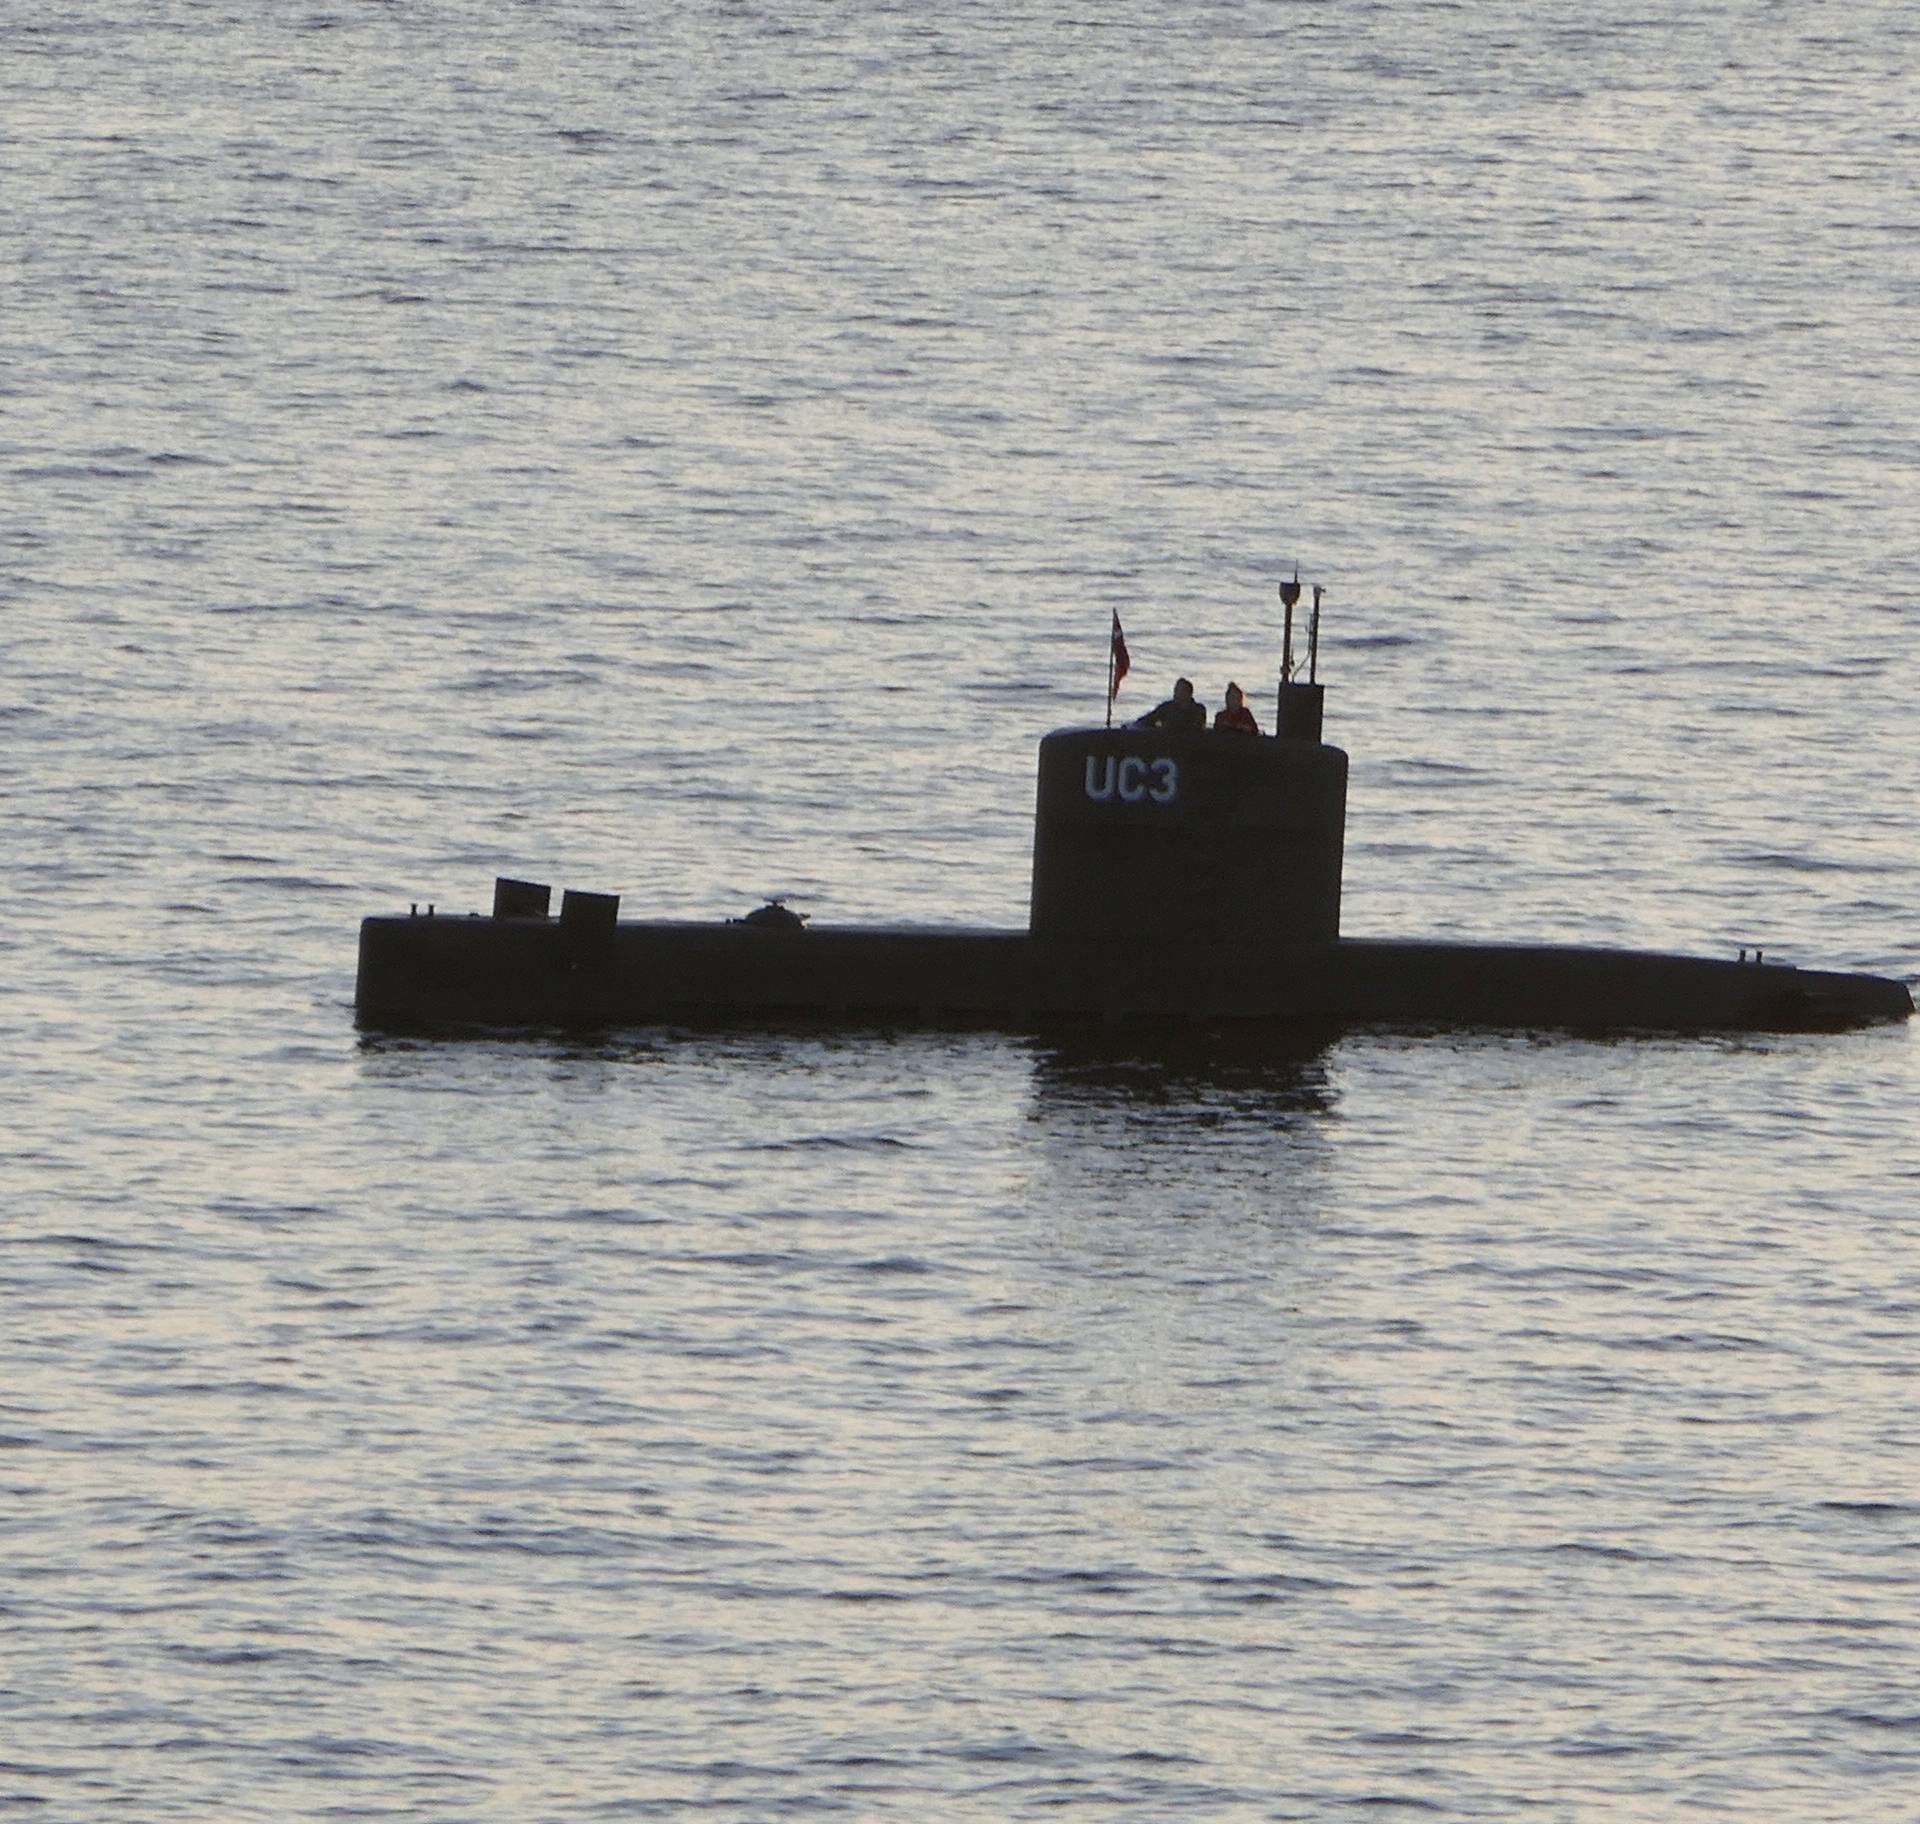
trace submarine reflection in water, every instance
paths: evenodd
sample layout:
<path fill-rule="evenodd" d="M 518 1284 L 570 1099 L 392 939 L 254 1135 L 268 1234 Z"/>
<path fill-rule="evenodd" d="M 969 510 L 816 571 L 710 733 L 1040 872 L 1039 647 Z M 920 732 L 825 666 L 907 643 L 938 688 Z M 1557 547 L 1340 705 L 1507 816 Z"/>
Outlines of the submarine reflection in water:
<path fill-rule="evenodd" d="M 1369 1024 L 1679 1031 L 1836 1029 L 1910 1016 L 1912 996 L 1900 980 L 1763 963 L 1562 945 L 1458 943 L 1343 936 L 1339 930 L 1348 756 L 1321 739 L 1322 686 L 1282 682 L 1276 736 L 1105 727 L 1056 731 L 1040 742 L 1030 918 L 1027 930 L 813 927 L 781 905 L 721 923 L 619 921 L 615 896 L 567 891 L 556 919 L 545 885 L 500 879 L 491 916 L 370 916 L 361 925 L 356 1010 L 363 1027 L 413 1030 L 525 1026 L 586 1028 L 805 1019 L 853 1024 L 982 1026 L 1032 1031 L 1087 1023 L 1314 1026 Z"/>

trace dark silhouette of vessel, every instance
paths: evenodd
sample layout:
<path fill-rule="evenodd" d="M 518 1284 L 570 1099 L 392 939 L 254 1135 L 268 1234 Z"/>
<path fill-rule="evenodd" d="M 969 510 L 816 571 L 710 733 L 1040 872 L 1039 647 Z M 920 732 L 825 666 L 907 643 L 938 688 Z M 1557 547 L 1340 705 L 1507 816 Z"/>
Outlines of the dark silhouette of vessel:
<path fill-rule="evenodd" d="M 370 916 L 361 924 L 356 1009 L 363 1027 L 413 1030 L 529 1026 L 600 1029 L 641 1024 L 813 1021 L 1045 1030 L 1078 1025 L 1333 1029 L 1354 1024 L 1677 1031 L 1839 1029 L 1911 1016 L 1909 988 L 1892 978 L 1804 969 L 1748 956 L 1726 960 L 1580 946 L 1350 938 L 1339 931 L 1348 756 L 1322 740 L 1323 688 L 1317 680 L 1317 600 L 1308 681 L 1293 677 L 1292 606 L 1273 735 L 1113 727 L 1058 730 L 1040 741 L 1030 917 L 1027 930 L 818 927 L 776 901 L 739 920 L 710 923 L 620 921 L 617 896 L 567 891 L 554 918 L 548 886 L 501 878 L 490 915 Z"/>

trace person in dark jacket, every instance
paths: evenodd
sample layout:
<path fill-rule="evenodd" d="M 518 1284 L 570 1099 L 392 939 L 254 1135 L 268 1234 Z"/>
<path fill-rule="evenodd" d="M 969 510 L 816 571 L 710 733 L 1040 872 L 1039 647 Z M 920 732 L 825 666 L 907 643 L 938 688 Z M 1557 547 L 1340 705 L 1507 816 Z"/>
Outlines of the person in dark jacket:
<path fill-rule="evenodd" d="M 1194 698 L 1192 682 L 1184 677 L 1176 681 L 1173 696 L 1136 720 L 1134 727 L 1173 730 L 1203 730 L 1206 726 L 1205 705 Z"/>

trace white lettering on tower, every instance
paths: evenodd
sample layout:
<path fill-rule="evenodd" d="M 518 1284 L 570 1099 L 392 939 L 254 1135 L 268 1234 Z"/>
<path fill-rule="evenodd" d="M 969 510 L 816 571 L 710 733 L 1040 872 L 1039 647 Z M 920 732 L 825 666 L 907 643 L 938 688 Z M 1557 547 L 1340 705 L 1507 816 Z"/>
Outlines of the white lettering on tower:
<path fill-rule="evenodd" d="M 1088 800 L 1101 804 L 1116 799 L 1129 804 L 1150 800 L 1163 806 L 1177 801 L 1179 792 L 1178 762 L 1168 756 L 1148 759 L 1137 756 L 1118 757 L 1110 755 L 1087 755 L 1084 764 L 1084 792 Z"/>

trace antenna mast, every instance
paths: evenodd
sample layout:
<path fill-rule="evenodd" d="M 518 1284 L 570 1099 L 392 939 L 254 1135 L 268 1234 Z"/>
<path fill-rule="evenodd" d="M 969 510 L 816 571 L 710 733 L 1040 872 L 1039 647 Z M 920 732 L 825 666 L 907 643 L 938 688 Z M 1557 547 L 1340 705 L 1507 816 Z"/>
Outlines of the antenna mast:
<path fill-rule="evenodd" d="M 1293 653 L 1293 611 L 1300 598 L 1301 589 L 1296 562 L 1292 579 L 1279 584 L 1279 594 L 1285 610 L 1283 644 L 1282 683 L 1291 682 L 1294 670 Z"/>

